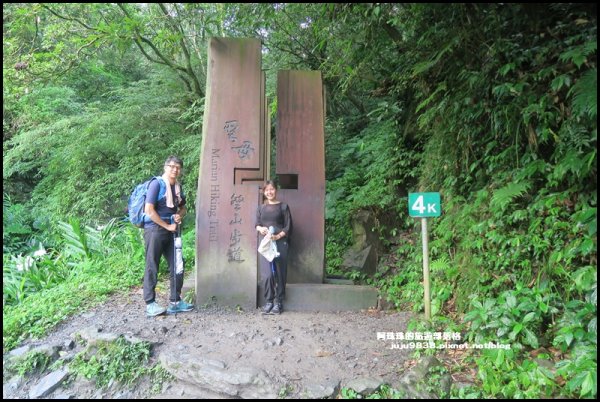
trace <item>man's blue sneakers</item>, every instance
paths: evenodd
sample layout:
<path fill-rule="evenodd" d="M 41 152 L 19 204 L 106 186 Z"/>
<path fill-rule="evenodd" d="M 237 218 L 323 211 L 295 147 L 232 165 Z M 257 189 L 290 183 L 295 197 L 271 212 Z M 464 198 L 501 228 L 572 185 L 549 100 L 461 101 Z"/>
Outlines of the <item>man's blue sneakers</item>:
<path fill-rule="evenodd" d="M 169 303 L 169 306 L 167 310 L 167 314 L 174 314 L 182 312 L 186 312 L 190 311 L 195 307 L 193 306 L 195 305 L 186 303 L 184 300 L 180 300 L 179 302 L 175 303 Z"/>

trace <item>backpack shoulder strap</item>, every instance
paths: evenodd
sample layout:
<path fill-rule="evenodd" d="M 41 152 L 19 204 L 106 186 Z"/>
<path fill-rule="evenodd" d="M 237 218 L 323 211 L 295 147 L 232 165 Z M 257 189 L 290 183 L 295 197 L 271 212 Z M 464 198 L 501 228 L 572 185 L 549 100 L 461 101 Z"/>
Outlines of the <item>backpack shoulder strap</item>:
<path fill-rule="evenodd" d="M 165 197 L 166 191 L 166 184 L 162 176 L 156 176 L 152 178 L 155 179 L 158 181 L 159 185 L 159 192 L 157 197 L 157 201 Z"/>

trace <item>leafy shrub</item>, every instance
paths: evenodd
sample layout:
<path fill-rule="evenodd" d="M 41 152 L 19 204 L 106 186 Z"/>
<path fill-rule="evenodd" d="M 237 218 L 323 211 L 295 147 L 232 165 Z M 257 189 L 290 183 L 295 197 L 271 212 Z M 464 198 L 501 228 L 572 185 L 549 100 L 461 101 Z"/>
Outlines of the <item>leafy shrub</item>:
<path fill-rule="evenodd" d="M 99 345 L 91 348 L 89 346 L 83 351 L 77 354 L 70 365 L 70 369 L 74 372 L 80 374 L 89 379 L 94 379 L 96 383 L 99 387 L 105 387 L 113 380 L 118 381 L 125 385 L 131 384 L 141 376 L 149 373 L 150 369 L 145 366 L 148 361 L 150 354 L 150 345 L 147 341 L 133 344 L 120 337 L 114 342 L 100 342 Z"/>
<path fill-rule="evenodd" d="M 12 202 L 10 195 L 3 191 L 3 253 L 17 253 L 22 252 L 26 249 L 29 238 L 33 233 L 33 220 L 29 213 L 30 209 L 25 205 Z"/>
<path fill-rule="evenodd" d="M 530 289 L 517 284 L 517 289 L 510 291 L 505 291 L 495 299 L 489 298 L 482 302 L 473 297 L 472 303 L 473 309 L 464 315 L 464 320 L 471 323 L 468 338 L 477 343 L 493 340 L 503 344 L 510 344 L 511 348 L 520 349 L 525 345 L 537 349 L 540 345 L 537 334 L 543 334 L 546 328 L 542 327 L 544 321 L 549 322 L 558 311 L 559 299 L 555 294 L 543 287 Z"/>
<path fill-rule="evenodd" d="M 53 252 L 49 255 L 40 243 L 40 249 L 31 252 L 25 255 L 3 255 L 3 305 L 19 304 L 29 295 L 36 292 L 53 287 L 63 282 L 71 275 L 71 271 L 65 263 L 60 257 L 56 257 Z"/>
<path fill-rule="evenodd" d="M 32 351 L 27 354 L 14 368 L 20 376 L 23 376 L 30 373 L 35 371 L 39 372 L 43 372 L 49 364 L 51 359 L 47 354 L 42 352 L 36 351 Z"/>
<path fill-rule="evenodd" d="M 129 225 L 121 225 L 112 221 L 100 230 L 91 228 L 83 229 L 79 221 L 73 220 L 73 225 L 62 224 L 65 248 L 70 247 L 70 252 L 52 251 L 35 257 L 34 252 L 26 256 L 4 255 L 3 278 L 4 283 L 3 344 L 5 348 L 12 348 L 25 338 L 41 336 L 54 326 L 69 316 L 105 299 L 111 293 L 141 283 L 144 269 L 144 247 L 140 230 Z"/>

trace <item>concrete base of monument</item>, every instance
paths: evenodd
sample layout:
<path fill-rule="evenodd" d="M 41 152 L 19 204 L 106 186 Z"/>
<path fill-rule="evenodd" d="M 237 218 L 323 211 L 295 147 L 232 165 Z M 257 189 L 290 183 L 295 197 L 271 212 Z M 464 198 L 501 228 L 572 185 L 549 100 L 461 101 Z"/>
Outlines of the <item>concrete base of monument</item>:
<path fill-rule="evenodd" d="M 324 284 L 287 284 L 286 289 L 286 298 L 284 302 L 284 311 L 356 311 L 377 307 L 378 290 L 372 286 L 353 285 L 351 280 L 339 279 L 326 279 Z M 193 276 L 186 278 L 182 290 L 182 295 L 195 288 L 195 280 Z M 257 299 L 260 306 L 264 305 L 264 301 L 262 288 L 257 288 Z"/>
<path fill-rule="evenodd" d="M 377 307 L 378 290 L 370 286 L 344 284 L 326 284 L 288 284 L 286 287 L 286 299 L 284 303 L 284 311 L 355 311 Z"/>

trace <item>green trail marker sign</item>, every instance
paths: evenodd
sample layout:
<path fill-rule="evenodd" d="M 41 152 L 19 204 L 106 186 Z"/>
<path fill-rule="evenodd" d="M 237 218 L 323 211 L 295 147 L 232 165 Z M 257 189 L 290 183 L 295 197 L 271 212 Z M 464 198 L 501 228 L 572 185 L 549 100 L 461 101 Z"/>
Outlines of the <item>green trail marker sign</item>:
<path fill-rule="evenodd" d="M 408 203 L 409 211 L 409 216 L 414 217 L 421 218 L 423 249 L 423 267 L 424 299 L 425 319 L 431 320 L 431 308 L 430 283 L 428 249 L 428 240 L 427 217 L 437 217 L 441 215 L 441 208 L 440 193 L 431 193 L 409 193 Z"/>
<path fill-rule="evenodd" d="M 409 209 L 409 215 L 412 217 L 437 217 L 441 215 L 441 208 L 440 193 L 434 192 L 429 192 L 427 193 L 409 193 L 408 203 Z"/>

